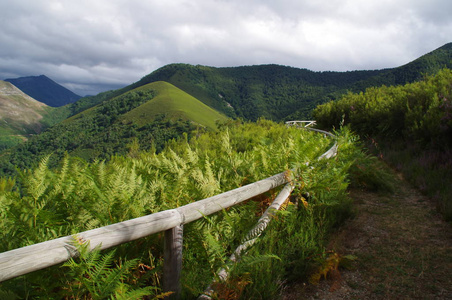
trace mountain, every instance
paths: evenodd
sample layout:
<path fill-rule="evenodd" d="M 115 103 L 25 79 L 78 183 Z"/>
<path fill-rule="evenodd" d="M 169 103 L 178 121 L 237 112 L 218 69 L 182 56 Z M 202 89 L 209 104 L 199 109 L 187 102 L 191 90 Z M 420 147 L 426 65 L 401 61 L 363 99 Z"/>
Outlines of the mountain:
<path fill-rule="evenodd" d="M 174 86 L 165 82 L 154 82 L 128 91 L 102 102 L 71 117 L 49 128 L 45 132 L 33 137 L 28 141 L 14 148 L 4 151 L 0 157 L 0 164 L 3 174 L 14 174 L 16 167 L 22 168 L 28 168 L 34 165 L 47 155 L 52 154 L 51 164 L 57 163 L 66 153 L 89 160 L 106 159 L 114 155 L 126 155 L 138 148 L 145 150 L 160 151 L 168 141 L 186 135 L 188 140 L 192 133 L 216 128 L 216 122 L 228 120 L 225 116 Z"/>
<path fill-rule="evenodd" d="M 44 75 L 39 76 L 20 77 L 13 79 L 5 79 L 5 81 L 10 82 L 21 90 L 28 95 L 41 102 L 53 107 L 59 107 L 76 101 L 82 97 L 77 95 L 71 91 L 55 82 L 49 78 Z"/>
<path fill-rule="evenodd" d="M 275 120 L 282 120 L 304 118 L 309 118 L 311 112 L 317 105 L 339 98 L 348 91 L 359 92 L 373 86 L 404 84 L 422 79 L 425 74 L 432 74 L 445 67 L 452 68 L 452 43 L 449 43 L 405 65 L 389 69 L 340 72 L 319 72 L 279 65 L 266 65 L 218 68 L 198 65 L 178 64 L 167 65 L 144 77 L 139 81 L 125 88 L 126 90 L 157 81 L 166 81 L 183 90 L 206 104 L 231 117 L 239 117 L 250 120 L 255 120 L 260 117 L 264 117 Z"/>
<path fill-rule="evenodd" d="M 43 103 L 38 101 L 24 93 L 12 84 L 4 81 L 0 81 L 0 150 L 8 148 L 27 140 L 30 136 L 38 134 L 48 127 L 65 119 L 68 115 L 69 111 L 50 107 Z"/>
<path fill-rule="evenodd" d="M 55 153 L 55 157 L 60 157 L 66 152 L 87 159 L 105 159 L 116 154 L 127 154 L 130 149 L 138 146 L 144 150 L 153 149 L 159 151 L 168 140 L 190 134 L 195 128 L 214 128 L 217 120 L 224 120 L 225 116 L 253 121 L 261 117 L 278 121 L 292 119 L 310 119 L 312 110 L 319 104 L 338 99 L 348 92 L 362 92 L 371 87 L 385 85 L 395 85 L 420 80 L 427 74 L 434 73 L 445 67 L 452 68 L 452 44 L 447 44 L 405 65 L 390 69 L 341 72 L 319 72 L 279 65 L 267 65 L 218 68 L 198 65 L 172 64 L 160 68 L 127 87 L 83 98 L 54 112 L 52 120 L 69 115 L 74 115 L 63 122 L 32 138 L 29 142 L 3 153 L 0 157 L 7 160 L 0 163 L 6 169 L 13 170 L 16 165 L 22 168 L 29 167 L 38 159 L 47 153 Z"/>
<path fill-rule="evenodd" d="M 216 129 L 216 121 L 225 121 L 227 117 L 188 94 L 169 83 L 161 81 L 148 84 L 136 90 L 147 89 L 151 89 L 157 92 L 152 101 L 149 101 L 138 107 L 123 115 L 122 119 L 126 122 L 132 122 L 140 126 L 142 126 L 149 122 L 149 118 L 154 119 L 160 115 L 165 115 L 168 119 L 190 121 L 210 129 Z"/>
<path fill-rule="evenodd" d="M 29 135 L 40 133 L 44 126 L 42 123 L 43 116 L 47 113 L 47 105 L 36 100 L 27 95 L 10 83 L 4 81 L 0 81 L 0 150 L 14 145 L 26 140 Z"/>

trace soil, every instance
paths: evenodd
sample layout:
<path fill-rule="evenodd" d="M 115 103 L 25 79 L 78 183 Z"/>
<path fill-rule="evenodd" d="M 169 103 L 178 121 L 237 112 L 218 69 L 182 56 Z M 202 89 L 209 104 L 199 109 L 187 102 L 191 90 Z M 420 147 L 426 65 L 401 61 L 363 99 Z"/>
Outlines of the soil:
<path fill-rule="evenodd" d="M 385 195 L 363 190 L 351 190 L 350 195 L 355 203 L 355 215 L 342 226 L 331 238 L 327 249 L 340 256 L 353 255 L 354 257 L 347 269 L 343 268 L 331 273 L 315 285 L 305 282 L 301 282 L 283 289 L 281 300 L 302 299 L 452 299 L 452 226 L 439 215 L 432 201 L 405 182 L 398 174 L 398 189 L 393 195 Z"/>

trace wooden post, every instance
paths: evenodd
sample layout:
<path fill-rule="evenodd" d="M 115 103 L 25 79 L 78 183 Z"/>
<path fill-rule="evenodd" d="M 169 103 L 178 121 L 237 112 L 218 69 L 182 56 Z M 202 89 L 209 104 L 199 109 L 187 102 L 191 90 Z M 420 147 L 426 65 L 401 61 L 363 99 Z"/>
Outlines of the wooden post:
<path fill-rule="evenodd" d="M 180 281 L 182 265 L 182 258 L 183 236 L 183 225 L 180 225 L 165 231 L 164 249 L 163 288 L 163 292 L 175 292 L 167 299 L 180 299 L 181 295 L 181 286 Z"/>

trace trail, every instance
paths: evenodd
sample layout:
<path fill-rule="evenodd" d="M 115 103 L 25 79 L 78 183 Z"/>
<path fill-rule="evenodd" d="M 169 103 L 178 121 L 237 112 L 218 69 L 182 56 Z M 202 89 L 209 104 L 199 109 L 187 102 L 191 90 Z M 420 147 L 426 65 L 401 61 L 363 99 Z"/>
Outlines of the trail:
<path fill-rule="evenodd" d="M 317 285 L 310 285 L 302 282 L 284 289 L 281 299 L 285 300 L 300 299 L 452 299 L 452 227 L 450 223 L 445 222 L 437 212 L 432 201 L 406 183 L 400 175 L 394 175 L 399 178 L 399 189 L 391 196 L 360 190 L 351 190 L 350 194 L 355 203 L 356 214 L 333 235 L 327 248 L 343 255 L 353 255 L 357 257 L 350 269 L 340 269 L 340 274 L 322 281 Z"/>

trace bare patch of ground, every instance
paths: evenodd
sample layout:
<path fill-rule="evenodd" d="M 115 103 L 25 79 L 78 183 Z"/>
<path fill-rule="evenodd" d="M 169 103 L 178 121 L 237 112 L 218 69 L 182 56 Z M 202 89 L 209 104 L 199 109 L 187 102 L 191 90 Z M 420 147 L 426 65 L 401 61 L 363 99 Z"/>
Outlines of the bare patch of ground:
<path fill-rule="evenodd" d="M 452 226 L 443 220 L 437 212 L 433 203 L 401 179 L 397 193 L 388 196 L 361 190 L 353 190 L 349 193 L 355 202 L 356 216 L 351 219 L 333 236 L 328 249 L 342 255 L 354 255 L 356 258 L 349 269 L 340 269 L 340 274 L 320 281 L 319 285 L 311 285 L 303 282 L 285 289 L 281 298 L 285 300 L 300 299 L 452 299 Z"/>

